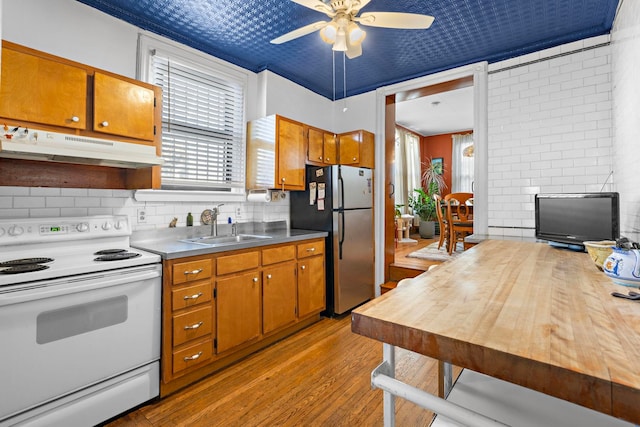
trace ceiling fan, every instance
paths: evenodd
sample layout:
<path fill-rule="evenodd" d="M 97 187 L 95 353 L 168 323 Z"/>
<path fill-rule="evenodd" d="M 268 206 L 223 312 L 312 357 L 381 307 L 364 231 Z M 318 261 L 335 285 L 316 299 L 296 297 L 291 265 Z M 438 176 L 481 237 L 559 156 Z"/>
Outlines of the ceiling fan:
<path fill-rule="evenodd" d="M 361 29 L 358 24 L 376 27 L 406 29 L 428 29 L 434 20 L 432 16 L 411 13 L 389 12 L 367 12 L 357 16 L 360 10 L 368 4 L 371 0 L 290 0 L 298 4 L 326 14 L 332 21 L 319 21 L 302 27 L 271 40 L 271 44 L 280 44 L 303 36 L 319 30 L 322 40 L 333 45 L 332 50 L 337 51 L 343 51 L 349 59 L 360 56 L 362 52 L 362 42 L 366 36 L 366 32 Z"/>

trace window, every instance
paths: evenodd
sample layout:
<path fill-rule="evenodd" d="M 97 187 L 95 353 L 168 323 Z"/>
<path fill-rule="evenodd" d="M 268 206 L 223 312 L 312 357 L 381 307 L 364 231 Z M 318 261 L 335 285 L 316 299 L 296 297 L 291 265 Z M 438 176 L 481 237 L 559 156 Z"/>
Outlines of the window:
<path fill-rule="evenodd" d="M 452 172 L 452 192 L 473 192 L 474 170 L 474 160 L 473 156 L 474 150 L 474 145 L 473 134 L 454 134 L 452 137 L 452 159 L 453 163 Z"/>
<path fill-rule="evenodd" d="M 413 190 L 421 187 L 420 139 L 417 135 L 400 128 L 396 127 L 395 134 L 395 150 L 396 161 L 394 162 L 395 168 L 395 204 L 400 205 L 407 206 L 408 197 L 415 195 Z M 406 208 L 400 210 L 406 213 Z"/>
<path fill-rule="evenodd" d="M 209 62 L 204 56 L 193 54 L 187 50 L 176 53 L 177 48 L 154 47 L 157 43 L 147 41 L 150 45 L 146 49 L 141 49 L 142 54 L 147 56 L 148 81 L 162 88 L 162 156 L 165 162 L 161 169 L 162 189 L 201 190 L 243 194 L 245 186 L 245 121 L 244 114 L 246 78 L 230 69 L 227 73 L 215 60 Z"/>

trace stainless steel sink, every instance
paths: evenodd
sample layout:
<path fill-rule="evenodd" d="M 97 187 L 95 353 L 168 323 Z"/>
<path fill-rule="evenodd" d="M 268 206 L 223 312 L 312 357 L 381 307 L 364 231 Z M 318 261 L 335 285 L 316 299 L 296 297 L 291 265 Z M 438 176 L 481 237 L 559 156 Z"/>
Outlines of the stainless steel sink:
<path fill-rule="evenodd" d="M 270 239 L 272 236 L 244 234 L 239 234 L 235 236 L 208 236 L 179 240 L 182 242 L 191 243 L 214 247 L 217 246 L 230 245 Z"/>

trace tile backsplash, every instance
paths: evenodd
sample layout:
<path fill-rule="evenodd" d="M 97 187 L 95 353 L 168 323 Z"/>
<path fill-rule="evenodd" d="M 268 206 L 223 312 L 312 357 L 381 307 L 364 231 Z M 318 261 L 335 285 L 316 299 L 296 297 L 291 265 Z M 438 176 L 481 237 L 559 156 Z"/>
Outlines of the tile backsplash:
<path fill-rule="evenodd" d="M 168 227 L 173 218 L 177 218 L 177 228 L 186 226 L 187 213 L 192 212 L 195 225 L 199 225 L 201 212 L 220 204 L 212 199 L 211 202 L 142 202 L 135 199 L 133 190 L 113 190 L 33 187 L 0 187 L 0 218 L 45 218 L 123 214 L 128 215 L 134 231 L 163 228 Z M 242 202 L 225 202 L 220 208 L 218 223 L 226 223 L 229 217 L 235 222 L 289 220 L 289 197 L 268 203 Z M 140 208 L 145 210 L 145 221 L 139 221 L 138 215 Z"/>

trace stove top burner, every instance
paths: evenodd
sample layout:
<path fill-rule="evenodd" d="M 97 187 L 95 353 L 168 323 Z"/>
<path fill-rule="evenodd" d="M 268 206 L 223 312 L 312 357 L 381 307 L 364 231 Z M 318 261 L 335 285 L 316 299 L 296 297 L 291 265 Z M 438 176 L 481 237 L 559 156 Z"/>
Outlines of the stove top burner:
<path fill-rule="evenodd" d="M 123 260 L 127 259 L 134 258 L 141 256 L 139 253 L 134 253 L 128 252 L 124 251 L 126 252 L 109 253 L 111 254 L 102 255 L 95 258 L 94 257 L 94 261 L 112 261 Z"/>
<path fill-rule="evenodd" d="M 101 250 L 97 252 L 94 253 L 94 255 L 106 255 L 120 253 L 126 252 L 126 249 L 104 249 L 106 250 Z"/>
<path fill-rule="evenodd" d="M 0 267 L 9 267 L 25 265 L 38 264 L 46 263 L 54 261 L 52 258 L 23 258 L 25 259 L 8 260 L 10 261 L 0 262 Z"/>
<path fill-rule="evenodd" d="M 19 264 L 14 266 L 0 269 L 0 274 L 16 274 L 44 270 L 50 267 L 46 265 L 36 264 Z"/>

